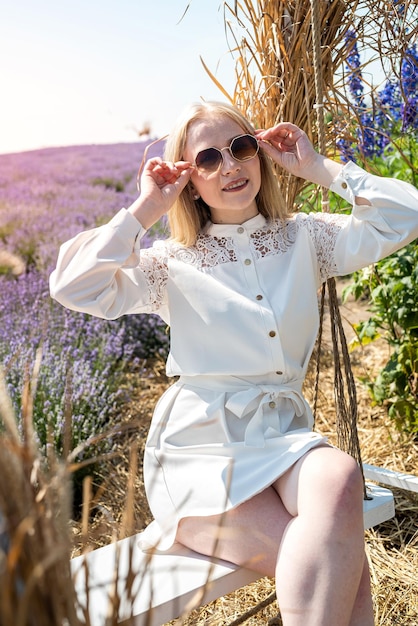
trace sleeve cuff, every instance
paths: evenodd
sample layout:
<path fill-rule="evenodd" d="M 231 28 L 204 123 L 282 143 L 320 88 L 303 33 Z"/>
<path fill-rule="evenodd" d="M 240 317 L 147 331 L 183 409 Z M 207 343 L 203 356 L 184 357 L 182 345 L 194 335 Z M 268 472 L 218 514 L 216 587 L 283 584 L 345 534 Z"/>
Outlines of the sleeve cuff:
<path fill-rule="evenodd" d="M 351 204 L 354 205 L 356 195 L 358 195 L 357 191 L 361 185 L 361 182 L 364 177 L 368 175 L 366 171 L 351 161 L 344 165 L 344 166 L 336 177 L 332 182 L 330 186 L 330 190 L 336 193 Z"/>
<path fill-rule="evenodd" d="M 109 221 L 108 226 L 113 229 L 117 230 L 119 235 L 129 244 L 134 253 L 139 253 L 141 240 L 147 232 L 145 228 L 141 224 L 131 213 L 124 208 L 123 208 Z"/>

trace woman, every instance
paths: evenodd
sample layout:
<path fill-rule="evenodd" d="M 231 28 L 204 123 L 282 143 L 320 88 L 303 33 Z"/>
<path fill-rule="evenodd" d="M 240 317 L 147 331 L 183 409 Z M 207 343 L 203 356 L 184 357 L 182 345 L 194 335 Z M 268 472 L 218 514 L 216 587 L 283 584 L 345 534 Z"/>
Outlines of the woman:
<path fill-rule="evenodd" d="M 127 210 L 123 209 L 105 226 L 80 234 L 62 246 L 56 268 L 51 277 L 51 294 L 65 306 L 109 319 L 129 313 L 157 312 L 170 326 L 171 344 L 166 373 L 181 378 L 162 395 L 153 417 L 145 453 L 145 486 L 155 521 L 143 532 L 143 547 L 157 544 L 166 550 L 175 540 L 201 553 L 212 554 L 276 578 L 278 601 L 284 625 L 370 626 L 374 620 L 364 544 L 361 476 L 355 461 L 312 430 L 313 418 L 301 390 L 319 324 L 317 289 L 328 277 L 350 273 L 395 251 L 418 236 L 418 192 L 407 183 L 373 176 L 351 163 L 344 166 L 315 152 L 305 134 L 293 124 L 283 122 L 268 130 L 256 130 L 233 107 L 218 103 L 194 104 L 179 121 L 168 140 L 165 158 L 150 158 L 141 177 L 141 195 Z M 273 160 L 291 173 L 331 189 L 354 204 L 353 216 L 321 214 L 287 216 L 271 166 Z M 140 251 L 141 236 L 166 213 L 169 217 L 172 238 Z"/>

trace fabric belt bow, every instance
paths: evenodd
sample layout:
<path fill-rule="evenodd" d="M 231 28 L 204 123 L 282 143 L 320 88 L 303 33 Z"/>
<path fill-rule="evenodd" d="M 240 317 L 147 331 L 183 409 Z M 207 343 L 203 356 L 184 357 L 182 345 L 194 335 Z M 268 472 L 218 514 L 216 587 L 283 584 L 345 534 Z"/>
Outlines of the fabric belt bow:
<path fill-rule="evenodd" d="M 255 411 L 245 430 L 245 445 L 253 447 L 265 447 L 265 432 L 270 426 L 280 434 L 286 431 L 294 416 L 301 417 L 306 412 L 307 404 L 300 391 L 294 388 L 271 386 L 260 386 L 235 392 L 226 402 L 226 408 L 239 418 L 243 418 L 253 411 Z M 265 412 L 268 408 L 275 409 L 280 399 L 287 399 L 291 401 L 291 406 L 282 411 L 278 410 L 273 425 L 267 417 Z"/>

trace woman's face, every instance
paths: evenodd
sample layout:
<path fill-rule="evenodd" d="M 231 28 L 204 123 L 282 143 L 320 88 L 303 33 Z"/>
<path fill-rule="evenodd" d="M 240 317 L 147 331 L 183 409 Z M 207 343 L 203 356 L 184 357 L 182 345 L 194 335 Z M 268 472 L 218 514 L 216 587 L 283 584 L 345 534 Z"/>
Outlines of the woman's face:
<path fill-rule="evenodd" d="M 194 188 L 210 208 L 212 221 L 216 223 L 223 223 L 238 224 L 246 221 L 258 213 L 256 197 L 260 189 L 261 182 L 260 161 L 258 155 L 246 161 L 238 161 L 233 158 L 229 150 L 222 150 L 222 161 L 216 171 L 209 173 L 200 171 L 196 168 L 191 177 L 191 182 Z M 197 154 L 202 150 L 212 147 L 221 149 L 230 145 L 232 139 L 246 133 L 241 126 L 228 117 L 211 115 L 204 120 L 199 120 L 192 123 L 189 128 L 183 158 L 194 163 Z"/>

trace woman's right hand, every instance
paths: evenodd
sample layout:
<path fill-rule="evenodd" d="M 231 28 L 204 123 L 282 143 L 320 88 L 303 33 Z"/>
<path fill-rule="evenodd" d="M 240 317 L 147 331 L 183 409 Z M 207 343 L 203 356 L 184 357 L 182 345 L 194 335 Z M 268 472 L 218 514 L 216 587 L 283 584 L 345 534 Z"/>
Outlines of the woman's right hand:
<path fill-rule="evenodd" d="M 155 157 L 148 160 L 146 163 L 140 179 L 140 195 L 128 209 L 132 213 L 145 229 L 148 229 L 164 215 L 168 212 L 173 204 L 187 184 L 194 169 L 190 162 L 183 161 L 179 161 L 175 163 L 165 161 L 160 157 Z"/>

